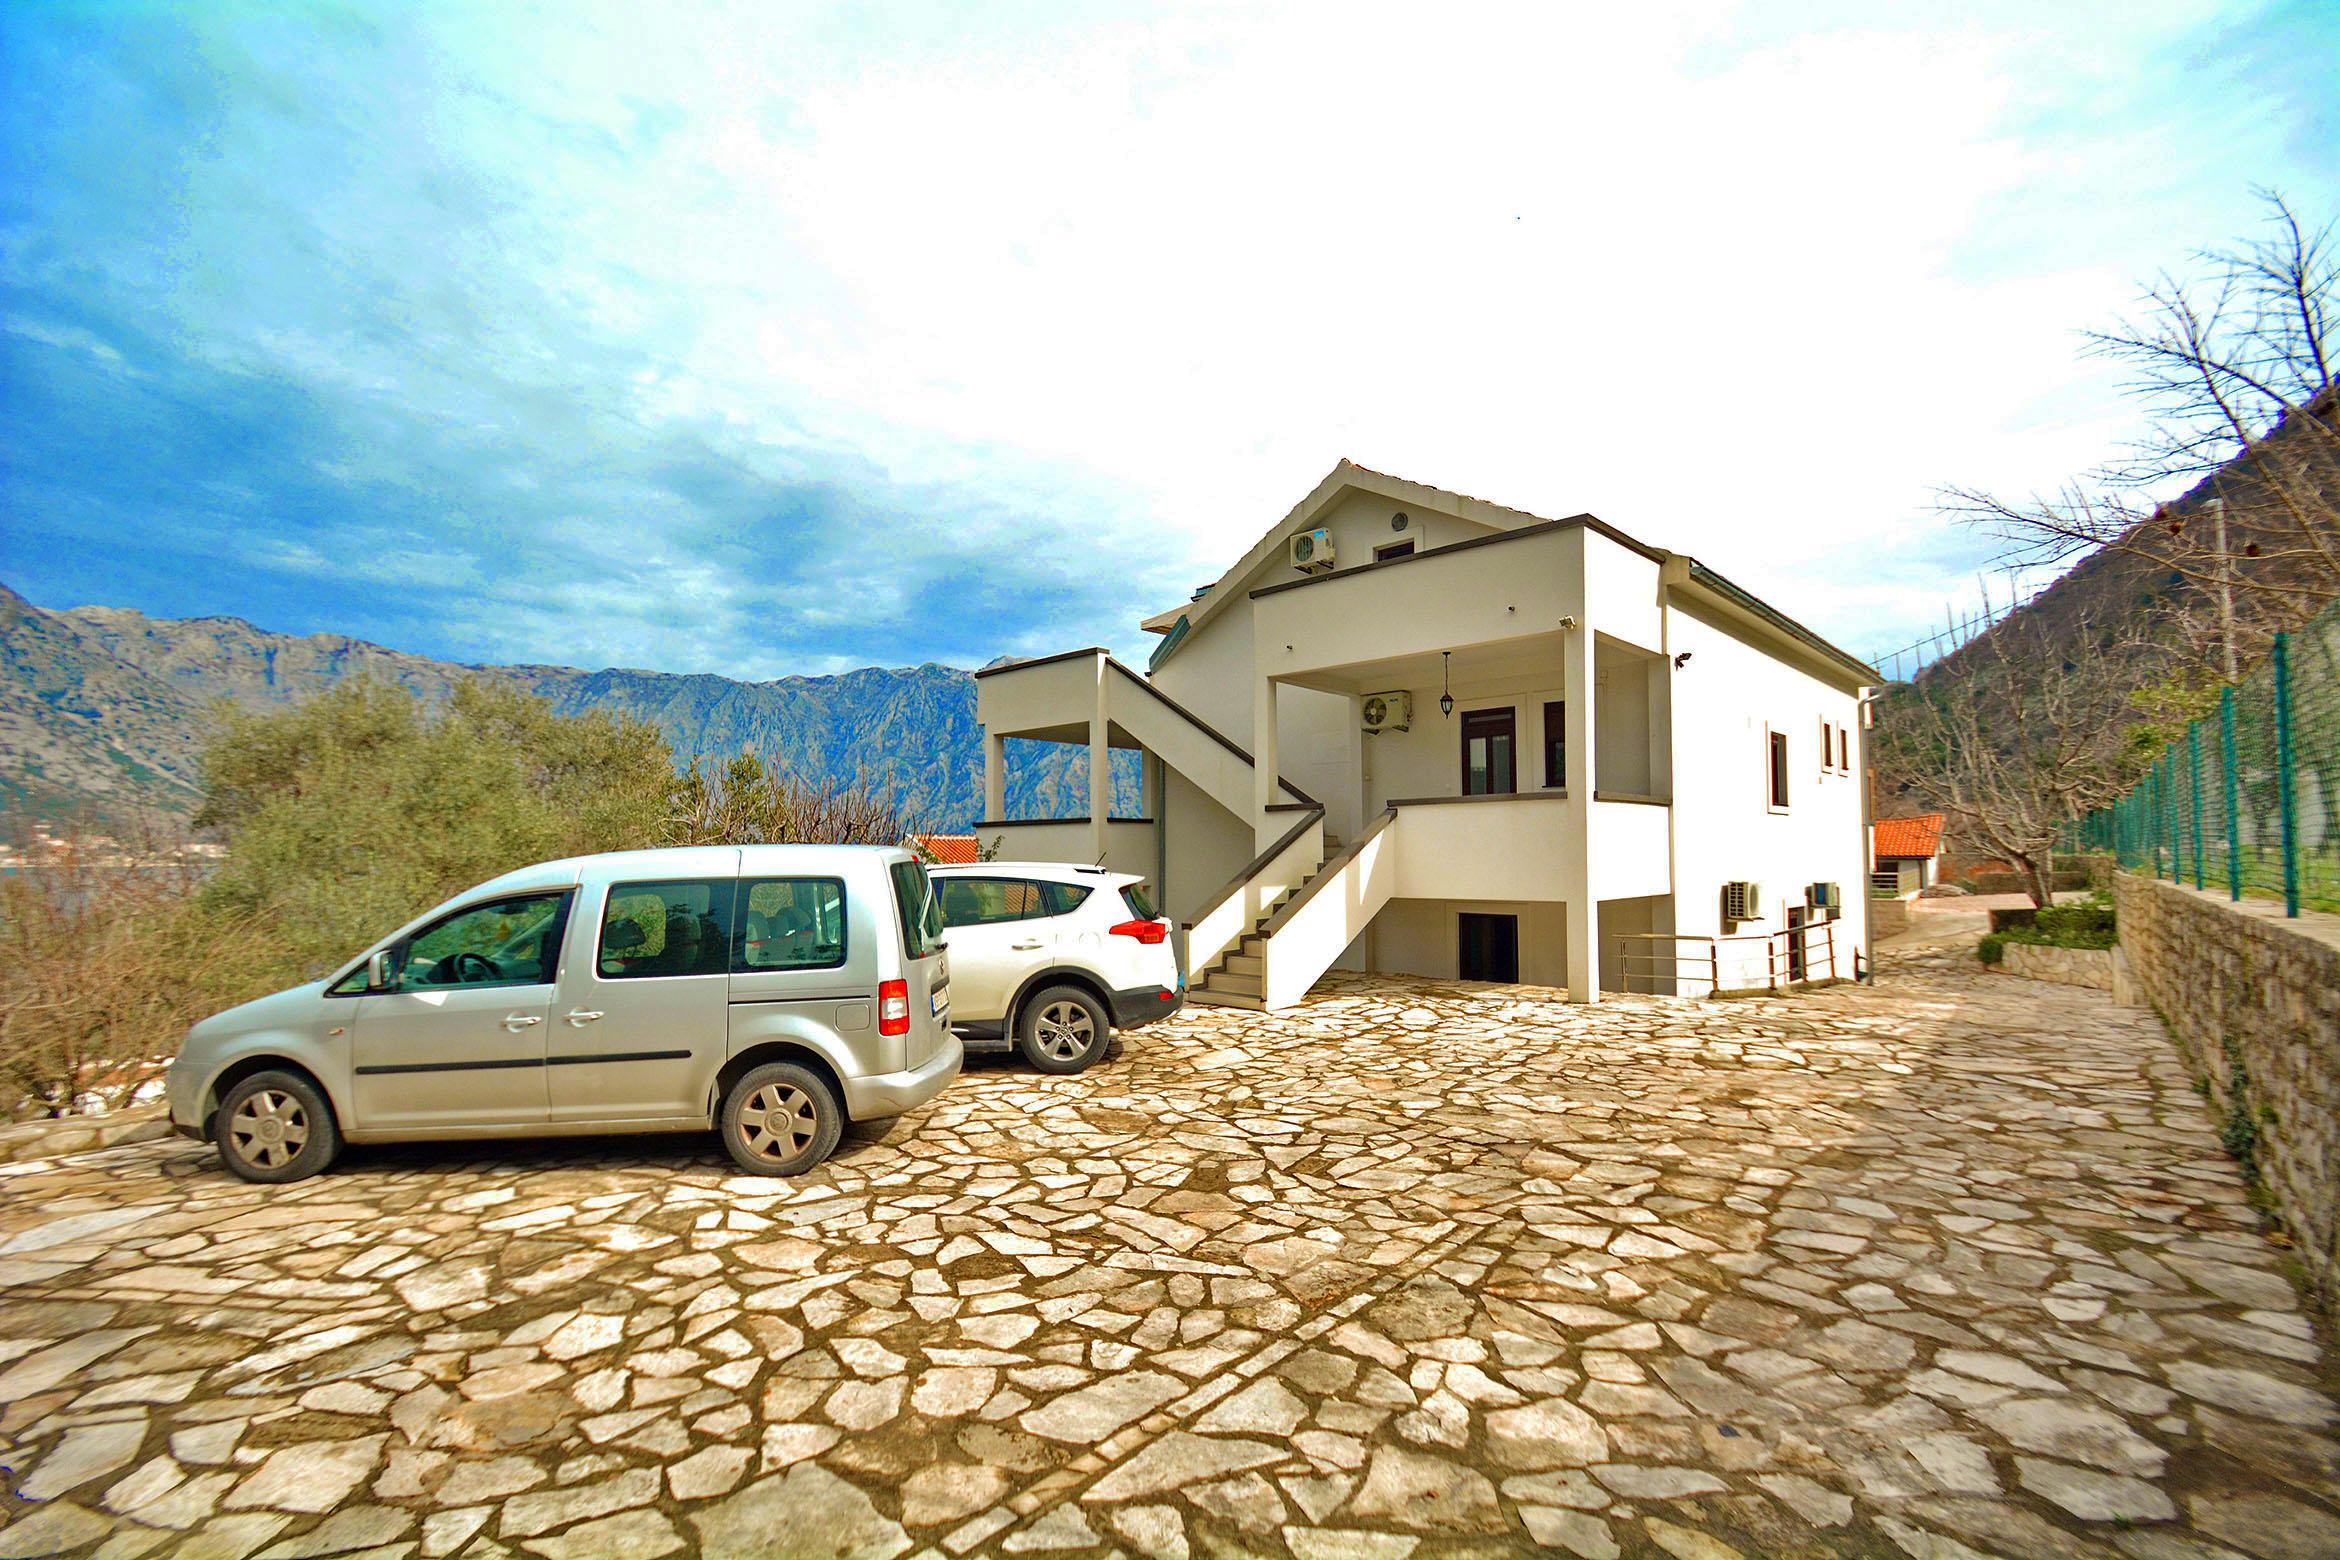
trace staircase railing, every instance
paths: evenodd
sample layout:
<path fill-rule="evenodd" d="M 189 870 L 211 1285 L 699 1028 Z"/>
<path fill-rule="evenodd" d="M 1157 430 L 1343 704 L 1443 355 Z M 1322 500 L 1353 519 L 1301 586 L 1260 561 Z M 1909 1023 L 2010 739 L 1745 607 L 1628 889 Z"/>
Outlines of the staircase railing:
<path fill-rule="evenodd" d="M 1261 986 L 1263 1005 L 1271 1010 L 1298 1002 L 1391 898 L 1396 888 L 1395 837 L 1386 832 L 1399 813 L 1391 806 L 1369 823 L 1358 839 L 1321 865 L 1291 899 L 1275 911 L 1266 927 L 1266 959 Z"/>
<path fill-rule="evenodd" d="M 1184 927 L 1185 957 L 1190 979 L 1198 976 L 1240 941 L 1284 894 L 1299 888 L 1324 862 L 1323 827 L 1324 807 L 1311 803 L 1296 823 L 1255 858 Z"/>
<path fill-rule="evenodd" d="M 1118 674 L 1152 700 L 1229 754 L 1248 766 L 1256 767 L 1255 760 L 1249 751 L 1108 653 L 1104 657 L 1107 669 Z M 1294 802 L 1304 805 L 1315 805 L 1315 799 L 1280 774 L 1276 782 L 1280 791 Z"/>

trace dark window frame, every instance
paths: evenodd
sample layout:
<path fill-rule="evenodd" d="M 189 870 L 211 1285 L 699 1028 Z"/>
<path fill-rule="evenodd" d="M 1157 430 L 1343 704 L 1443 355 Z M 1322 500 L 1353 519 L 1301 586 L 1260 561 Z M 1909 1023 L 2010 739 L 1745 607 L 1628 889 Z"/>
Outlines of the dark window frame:
<path fill-rule="evenodd" d="M 832 874 L 771 874 L 739 878 L 735 902 L 730 973 L 737 975 L 769 975 L 839 969 L 848 962 L 851 948 L 850 895 L 843 877 Z M 839 940 L 835 959 L 819 963 L 796 963 L 772 965 L 751 965 L 746 962 L 748 902 L 755 888 L 767 884 L 808 884 L 833 886 L 836 896 Z"/>
<path fill-rule="evenodd" d="M 1414 555 L 1419 551 L 1415 539 L 1409 538 L 1379 545 L 1373 549 L 1373 561 L 1377 563 Z"/>
<path fill-rule="evenodd" d="M 521 890 L 472 901 L 452 909 L 381 950 L 394 953 L 398 983 L 377 994 L 395 994 L 412 990 L 507 989 L 557 984 L 568 920 L 576 890 L 563 887 L 538 890 Z M 404 976 L 412 944 L 454 920 L 487 908 L 549 898 L 558 902 L 545 934 L 553 968 L 538 979 L 435 983 L 409 987 Z M 325 991 L 327 997 L 354 997 L 369 994 L 368 979 L 371 953 Z"/>
<path fill-rule="evenodd" d="M 1520 979 L 1519 954 L 1519 917 L 1513 912 L 1457 912 L 1456 920 L 1457 978 L 1518 985 Z M 1474 930 L 1480 931 L 1490 941 L 1486 950 L 1497 969 L 1473 974 L 1463 974 L 1465 961 L 1472 948 Z M 1505 961 L 1498 955 L 1501 944 L 1508 945 L 1508 977 L 1499 972 Z"/>
<path fill-rule="evenodd" d="M 935 900 L 946 932 L 963 927 L 1016 924 L 1023 921 L 1048 918 L 1057 912 L 1048 909 L 1047 881 L 1010 873 L 954 874 L 939 880 L 934 889 Z M 942 887 L 953 883 L 998 885 L 1004 888 L 1018 887 L 1029 889 L 1029 909 L 1014 913 L 955 921 L 941 910 L 943 898 Z"/>
<path fill-rule="evenodd" d="M 1518 711 L 1515 705 L 1503 705 L 1463 711 L 1460 726 L 1460 795 L 1512 795 L 1518 792 Z M 1471 788 L 1471 748 L 1475 726 L 1486 731 L 1489 744 L 1489 789 L 1474 792 Z M 1494 786 L 1494 731 L 1497 726 L 1508 740 L 1508 785 Z"/>
<path fill-rule="evenodd" d="M 932 878 L 922 864 L 914 860 L 896 860 L 888 864 L 888 877 L 896 912 L 895 917 L 905 959 L 913 964 L 942 953 L 946 932 Z M 914 911 L 905 888 L 905 873 L 913 876 L 922 893 L 920 906 Z"/>
<path fill-rule="evenodd" d="M 1790 752 L 1787 732 L 1766 725 L 1765 790 L 1768 811 L 1779 814 L 1789 811 L 1791 794 L 1789 780 Z"/>
<path fill-rule="evenodd" d="M 594 932 L 592 974 L 595 981 L 612 982 L 650 979 L 680 979 L 729 978 L 734 960 L 739 878 L 693 875 L 611 882 L 604 889 L 599 920 Z M 729 891 L 724 913 L 717 926 L 721 954 L 718 968 L 683 971 L 662 970 L 612 971 L 603 969 L 604 941 L 610 926 L 610 907 L 623 890 L 641 891 L 683 885 L 707 885 L 711 890 L 720 885 Z M 718 898 L 710 891 L 707 915 L 713 920 Z"/>
<path fill-rule="evenodd" d="M 1562 789 L 1566 785 L 1565 764 L 1566 742 L 1565 719 L 1566 704 L 1564 700 L 1544 702 L 1542 709 L 1544 780 L 1544 789 Z"/>

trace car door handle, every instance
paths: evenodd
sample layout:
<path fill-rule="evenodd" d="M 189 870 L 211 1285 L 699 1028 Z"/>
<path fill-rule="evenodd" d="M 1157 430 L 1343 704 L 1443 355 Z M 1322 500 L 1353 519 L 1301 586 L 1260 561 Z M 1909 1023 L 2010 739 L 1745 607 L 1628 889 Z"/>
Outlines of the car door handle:
<path fill-rule="evenodd" d="M 1040 941 L 1034 940 L 1032 941 L 1018 941 L 1010 946 L 1015 950 L 1024 951 L 1038 950 L 1046 945 Z"/>
<path fill-rule="evenodd" d="M 541 1015 L 515 1014 L 507 1014 L 502 1025 L 510 1032 L 517 1032 L 525 1028 L 542 1023 Z"/>
<path fill-rule="evenodd" d="M 587 1023 L 598 1020 L 604 1016 L 602 1012 L 597 1010 L 576 1010 L 566 1015 L 567 1022 L 573 1027 L 581 1027 Z"/>

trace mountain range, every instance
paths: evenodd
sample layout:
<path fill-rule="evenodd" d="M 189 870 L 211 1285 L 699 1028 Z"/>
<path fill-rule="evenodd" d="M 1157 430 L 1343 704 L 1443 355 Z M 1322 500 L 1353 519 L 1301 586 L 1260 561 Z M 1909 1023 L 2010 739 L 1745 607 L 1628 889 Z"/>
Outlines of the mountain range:
<path fill-rule="evenodd" d="M 219 700 L 256 708 L 290 705 L 356 676 L 388 680 L 436 703 L 466 677 L 506 684 L 542 697 L 560 714 L 602 709 L 645 719 L 660 729 L 680 760 L 724 758 L 750 748 L 810 779 L 856 780 L 891 790 L 906 817 L 935 830 L 965 830 L 981 814 L 982 770 L 972 671 L 935 664 L 748 683 L 714 675 L 536 665 L 477 665 L 433 659 L 338 635 L 273 633 L 237 618 L 156 619 L 128 609 L 90 606 L 48 611 L 0 584 L 0 807 L 41 818 L 86 812 L 107 819 L 145 810 L 187 816 L 201 798 L 200 756 Z M 1013 743 L 1006 808 L 1011 817 L 1073 816 L 1085 813 L 1087 758 L 1078 748 Z M 1135 754 L 1116 753 L 1114 812 L 1134 816 L 1140 805 Z"/>

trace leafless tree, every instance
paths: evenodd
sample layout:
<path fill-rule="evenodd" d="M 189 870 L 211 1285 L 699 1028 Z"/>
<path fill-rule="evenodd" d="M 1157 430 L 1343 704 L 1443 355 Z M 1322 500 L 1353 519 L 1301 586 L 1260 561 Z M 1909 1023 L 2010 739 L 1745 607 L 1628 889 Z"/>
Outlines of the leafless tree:
<path fill-rule="evenodd" d="M 41 825 L 11 819 L 7 830 L 13 870 L 0 878 L 0 1120 L 120 1108 L 160 1075 L 188 1025 L 218 1003 L 207 976 L 250 927 L 231 917 L 201 918 L 196 897 L 210 860 L 166 822 L 131 817 L 102 835 L 87 820 Z"/>
<path fill-rule="evenodd" d="M 860 781 L 808 780 L 751 752 L 734 757 L 712 774 L 695 761 L 677 782 L 664 839 L 671 844 L 822 843 L 899 844 L 923 826 L 899 808 L 891 792 Z"/>
<path fill-rule="evenodd" d="M 2333 224 L 2309 227 L 2274 192 L 2264 192 L 2271 232 L 2259 239 L 2197 253 L 2191 278 L 2165 272 L 2147 288 L 2136 315 L 2086 337 L 2092 351 L 2127 370 L 2126 388 L 2147 415 L 2146 432 L 2131 447 L 2058 494 L 2015 500 L 1968 488 L 1946 489 L 1944 508 L 2006 540 L 2010 562 L 2041 567 L 2110 548 L 2183 578 L 2220 623 L 2220 669 L 2229 681 L 2241 667 L 2237 648 L 2251 623 L 2289 627 L 2340 595 L 2340 395 L 2335 395 L 2335 359 L 2340 357 L 2340 243 Z M 2187 478 L 2199 484 L 2180 501 L 2158 506 L 2141 494 Z"/>
<path fill-rule="evenodd" d="M 2141 720 L 2129 643 L 2134 627 L 2115 630 L 2093 621 L 2055 623 L 2021 612 L 1993 627 L 1956 657 L 1928 668 L 1879 710 L 1878 780 L 1948 814 L 1956 837 L 2011 862 L 2023 876 L 2036 905 L 2051 904 L 2053 854 L 2066 824 L 2122 795 L 2130 777 L 2122 756 Z"/>

